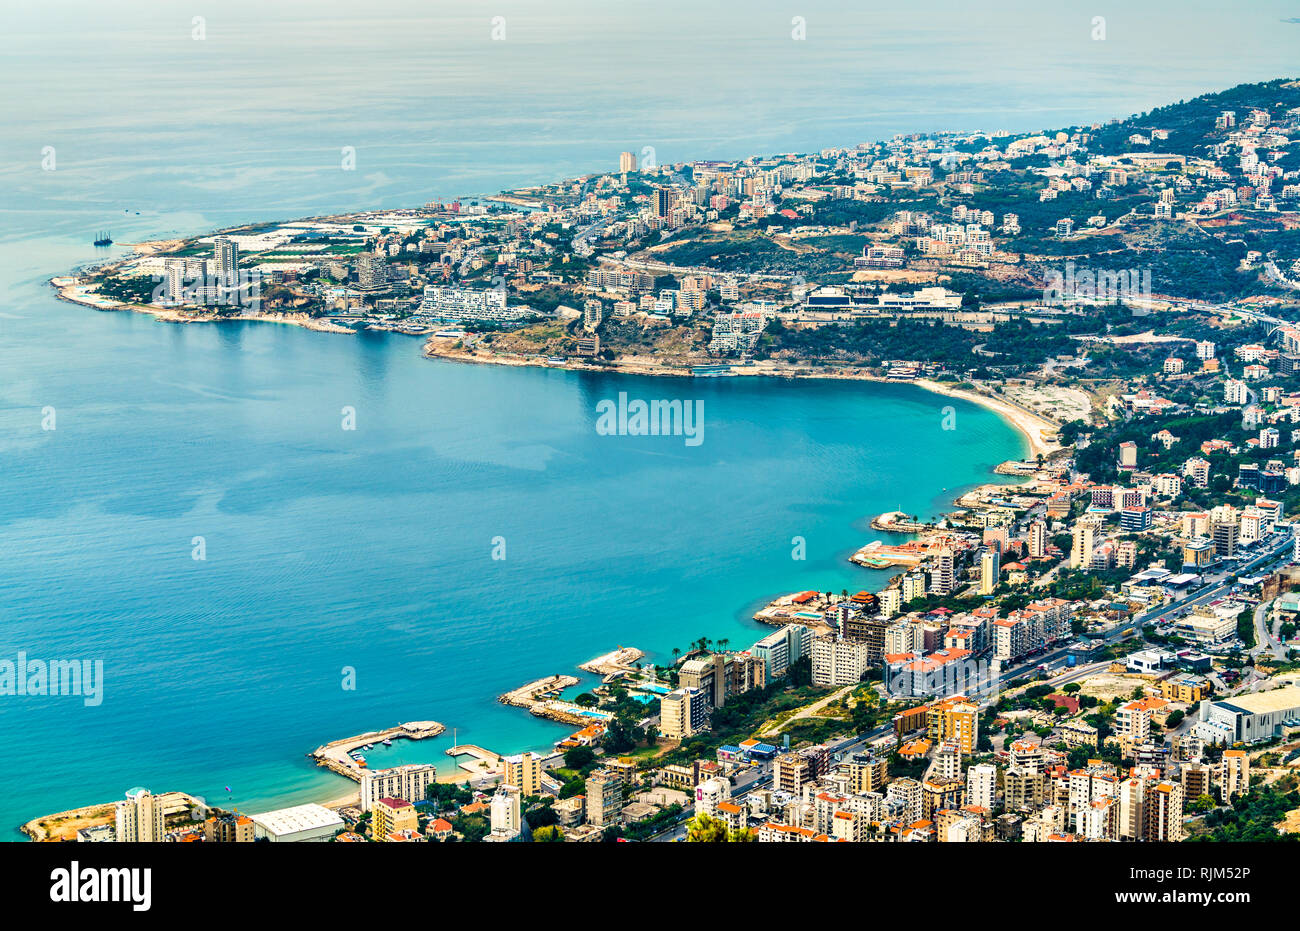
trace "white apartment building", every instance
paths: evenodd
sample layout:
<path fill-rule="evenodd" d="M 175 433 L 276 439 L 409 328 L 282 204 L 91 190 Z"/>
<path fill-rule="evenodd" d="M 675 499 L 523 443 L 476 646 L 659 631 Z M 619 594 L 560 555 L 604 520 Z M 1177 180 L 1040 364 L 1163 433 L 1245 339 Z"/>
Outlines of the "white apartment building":
<path fill-rule="evenodd" d="M 485 840 L 498 842 L 509 841 L 519 836 L 522 830 L 522 823 L 519 787 L 503 783 L 497 790 L 490 802 L 489 809 L 491 833 Z"/>
<path fill-rule="evenodd" d="M 983 763 L 969 768 L 967 774 L 967 804 L 977 806 L 991 810 L 995 807 L 997 795 L 997 769 L 993 764 Z"/>
<path fill-rule="evenodd" d="M 425 800 L 428 786 L 436 782 L 436 768 L 430 764 L 410 764 L 388 769 L 363 772 L 360 785 L 360 797 L 362 811 L 372 811 L 376 800 L 383 798 L 398 798 L 414 804 Z"/>
<path fill-rule="evenodd" d="M 147 789 L 137 787 L 128 791 L 124 800 L 116 803 L 115 818 L 116 842 L 162 842 L 165 833 L 163 808 L 160 800 Z"/>
<path fill-rule="evenodd" d="M 731 797 L 731 783 L 726 779 L 719 776 L 701 781 L 695 788 L 695 799 L 694 810 L 697 815 L 703 813 L 712 816 L 716 814 L 720 803 L 729 801 Z"/>
<path fill-rule="evenodd" d="M 493 288 L 480 290 L 450 287 L 426 286 L 418 313 L 443 320 L 508 321 L 530 316 L 532 312 L 529 308 L 508 308 L 505 289 Z"/>
<path fill-rule="evenodd" d="M 812 640 L 812 680 L 814 685 L 827 686 L 849 685 L 857 683 L 870 666 L 870 644 L 864 641 L 842 640 L 825 637 L 819 637 Z"/>

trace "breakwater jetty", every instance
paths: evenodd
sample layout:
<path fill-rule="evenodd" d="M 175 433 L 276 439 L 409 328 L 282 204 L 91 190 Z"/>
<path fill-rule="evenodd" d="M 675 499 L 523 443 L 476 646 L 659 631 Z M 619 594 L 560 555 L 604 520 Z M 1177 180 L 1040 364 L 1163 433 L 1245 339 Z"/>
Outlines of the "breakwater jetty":
<path fill-rule="evenodd" d="M 318 764 L 358 782 L 365 768 L 352 758 L 352 752 L 369 744 L 395 739 L 421 740 L 438 736 L 445 732 L 445 726 L 435 721 L 415 721 L 400 724 L 384 730 L 369 732 L 324 744 L 307 755 Z"/>

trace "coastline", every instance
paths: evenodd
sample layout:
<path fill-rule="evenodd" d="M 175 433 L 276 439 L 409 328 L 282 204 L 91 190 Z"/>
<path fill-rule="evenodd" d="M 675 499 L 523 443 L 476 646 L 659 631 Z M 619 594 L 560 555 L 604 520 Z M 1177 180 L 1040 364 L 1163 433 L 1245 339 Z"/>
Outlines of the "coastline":
<path fill-rule="evenodd" d="M 871 374 L 858 369 L 835 371 L 809 371 L 806 366 L 794 366 L 777 363 L 758 363 L 723 377 L 771 377 L 791 379 L 829 379 L 912 385 L 942 396 L 962 399 L 990 410 L 1021 434 L 1029 445 L 1028 458 L 1033 459 L 1040 455 L 1046 458 L 1065 447 L 1054 439 L 1060 425 L 1048 419 L 990 394 L 927 379 L 898 380 Z M 430 336 L 423 350 L 424 357 L 478 364 L 554 368 L 572 371 L 651 376 L 694 377 L 690 371 L 654 362 L 634 360 L 607 365 L 576 364 L 571 361 L 549 362 L 540 357 L 485 355 L 455 347 L 456 339 Z"/>
<path fill-rule="evenodd" d="M 350 328 L 319 320 L 303 313 L 281 312 L 245 312 L 235 316 L 186 314 L 176 309 L 129 303 L 99 296 L 86 290 L 82 290 L 83 286 L 65 277 L 50 278 L 49 284 L 55 289 L 56 299 L 105 312 L 120 312 L 127 311 L 151 316 L 161 322 L 187 324 L 250 321 L 285 324 L 319 332 L 355 335 L 356 331 Z"/>
<path fill-rule="evenodd" d="M 733 370 L 730 376 L 768 377 L 790 379 L 825 379 L 900 384 L 910 384 L 939 396 L 959 398 L 992 411 L 1021 435 L 1029 447 L 1027 458 L 1047 457 L 1063 447 L 1045 437 L 1054 437 L 1059 425 L 1000 398 L 978 391 L 927 379 L 897 380 L 874 374 L 859 368 L 818 369 L 808 365 L 758 361 Z M 49 279 L 58 299 L 102 311 L 128 311 L 145 314 L 167 323 L 215 323 L 242 320 L 287 324 L 312 331 L 356 335 L 356 330 L 298 313 L 242 313 L 238 316 L 198 315 L 173 308 L 134 304 L 100 296 L 72 277 L 66 276 Z M 589 363 L 578 360 L 549 361 L 545 358 L 481 353 L 458 345 L 458 338 L 427 336 L 421 352 L 425 358 L 482 364 L 548 368 L 628 375 L 695 377 L 687 364 L 671 365 L 651 358 L 629 357 L 611 364 Z M 322 788 L 318 804 L 335 810 L 360 805 L 359 790 L 340 787 Z M 451 759 L 448 766 L 438 761 L 438 784 L 470 783 L 476 776 Z M 518 752 L 521 748 L 502 748 L 504 753 Z M 96 810 L 103 806 L 86 806 Z"/>
<path fill-rule="evenodd" d="M 1045 434 L 1055 436 L 1059 425 L 1043 417 L 1004 400 L 981 392 L 965 389 L 926 379 L 917 379 L 909 383 L 944 396 L 959 398 L 984 407 L 994 412 L 1023 435 L 1030 445 L 1029 459 L 1041 455 L 1045 458 L 1064 448 L 1058 441 L 1044 439 Z"/>
<path fill-rule="evenodd" d="M 1039 454 L 1046 457 L 1062 447 L 1043 438 L 1043 434 L 1054 434 L 1058 425 L 993 396 L 928 379 L 902 381 L 874 375 L 860 369 L 816 370 L 809 367 L 775 363 L 756 363 L 734 372 L 735 376 L 764 376 L 789 379 L 828 379 L 914 385 L 939 396 L 960 398 L 991 410 L 1023 436 L 1029 447 L 1029 459 Z M 690 370 L 647 359 L 631 359 L 612 364 L 586 364 L 579 361 L 550 362 L 541 357 L 507 356 L 478 353 L 455 347 L 456 339 L 428 337 L 421 353 L 427 358 L 491 365 L 535 367 L 631 375 L 694 377 Z M 234 317 L 194 317 L 172 309 L 134 305 L 77 291 L 80 286 L 65 279 L 50 279 L 59 299 L 100 310 L 129 311 L 148 314 L 164 322 L 192 323 L 248 320 L 284 323 L 322 332 L 341 332 L 355 335 L 356 331 L 310 318 L 306 315 L 263 314 Z M 317 803 L 335 810 L 359 805 L 359 791 L 341 786 L 321 787 Z M 456 760 L 436 762 L 438 784 L 469 783 L 476 777 L 462 768 Z M 505 747 L 498 752 L 513 753 L 525 748 Z M 98 809 L 104 806 L 94 805 L 85 809 Z"/>

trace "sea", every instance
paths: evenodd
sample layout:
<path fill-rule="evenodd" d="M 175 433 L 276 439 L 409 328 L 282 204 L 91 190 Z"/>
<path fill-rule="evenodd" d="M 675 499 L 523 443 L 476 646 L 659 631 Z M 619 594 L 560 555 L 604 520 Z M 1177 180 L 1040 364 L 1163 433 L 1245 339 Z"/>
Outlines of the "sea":
<path fill-rule="evenodd" d="M 428 361 L 417 339 L 383 334 L 335 335 L 257 321 L 184 326 L 57 302 L 47 279 L 129 250 L 130 244 L 244 223 L 462 198 L 613 168 L 624 149 L 661 163 L 814 150 L 938 129 L 1029 131 L 1120 117 L 1217 88 L 1296 73 L 1297 3 L 1145 2 L 1093 10 L 1043 2 L 902 4 L 629 2 L 227 2 L 211 5 L 75 2 L 5 5 L 0 18 L 0 426 L 0 657 L 103 662 L 102 697 L 0 696 L 0 829 L 14 841 L 19 823 L 45 813 L 119 798 L 131 786 L 184 791 L 247 812 L 344 795 L 352 784 L 311 764 L 305 754 L 327 740 L 416 719 L 444 722 L 445 737 L 373 750 L 370 766 L 432 761 L 445 770 L 452 738 L 502 752 L 548 748 L 570 730 L 496 703 L 497 694 L 626 645 L 661 663 L 703 636 L 744 648 L 768 632 L 750 618 L 770 598 L 796 590 L 880 589 L 890 576 L 848 564 L 875 514 L 896 509 L 930 517 L 1026 447 L 1022 437 L 988 410 L 903 385 L 829 381 L 650 378 Z M 671 436 L 609 436 L 596 431 L 597 405 L 618 396 L 702 403 L 702 443 Z M 101 229 L 116 241 L 108 250 L 90 244 Z"/>

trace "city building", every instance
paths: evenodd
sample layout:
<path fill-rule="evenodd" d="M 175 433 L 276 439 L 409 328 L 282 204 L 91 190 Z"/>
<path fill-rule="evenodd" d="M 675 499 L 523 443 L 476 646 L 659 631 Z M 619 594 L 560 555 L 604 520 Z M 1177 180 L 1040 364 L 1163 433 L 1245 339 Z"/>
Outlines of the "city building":
<path fill-rule="evenodd" d="M 997 768 L 993 764 L 981 763 L 970 767 L 967 773 L 966 801 L 968 805 L 976 806 L 990 811 L 994 809 L 997 797 Z"/>
<path fill-rule="evenodd" d="M 1079 519 L 1074 528 L 1072 547 L 1070 556 L 1069 567 L 1075 569 L 1089 567 L 1095 546 L 1095 537 L 1097 525 L 1093 519 L 1085 517 Z"/>
<path fill-rule="evenodd" d="M 344 827 L 344 822 L 335 812 L 318 804 L 304 804 L 251 816 L 254 823 L 256 839 L 272 842 L 323 842 L 329 840 Z"/>
<path fill-rule="evenodd" d="M 388 272 L 387 263 L 383 256 L 372 253 L 361 253 L 356 259 L 357 285 L 360 290 L 380 290 L 388 287 Z"/>
<path fill-rule="evenodd" d="M 754 644 L 750 652 L 762 661 L 765 671 L 765 681 L 770 682 L 785 675 L 790 665 L 805 656 L 810 656 L 811 650 L 812 630 L 804 625 L 791 624 L 783 627 Z"/>
<path fill-rule="evenodd" d="M 210 843 L 252 843 L 256 838 L 255 826 L 251 817 L 234 814 L 225 814 L 221 816 L 210 816 L 204 821 L 203 830 L 204 841 Z"/>
<path fill-rule="evenodd" d="M 847 776 L 847 790 L 855 795 L 861 795 L 880 791 L 886 783 L 888 772 L 888 761 L 883 757 L 878 759 L 868 754 L 854 754 L 840 764 L 839 768 Z"/>
<path fill-rule="evenodd" d="M 404 799 L 412 803 L 423 802 L 426 798 L 428 785 L 436 783 L 436 768 L 430 764 L 410 764 L 387 769 L 362 772 L 360 784 L 360 802 L 362 811 L 371 811 L 378 799 L 386 797 Z"/>
<path fill-rule="evenodd" d="M 163 804 L 160 799 L 145 788 L 137 787 L 128 791 L 124 800 L 117 802 L 115 808 L 115 830 L 116 842 L 135 842 L 146 843 L 163 841 L 165 833 Z"/>
<path fill-rule="evenodd" d="M 973 754 L 978 743 L 977 727 L 978 723 L 978 706 L 963 696 L 954 696 L 934 702 L 927 707 L 927 737 L 937 742 L 953 741 L 963 755 Z"/>
<path fill-rule="evenodd" d="M 237 244 L 225 236 L 218 236 L 213 241 L 213 271 L 219 282 L 225 284 L 229 284 L 236 280 L 239 260 Z"/>
<path fill-rule="evenodd" d="M 1030 525 L 1028 539 L 1029 555 L 1033 558 L 1042 558 L 1046 556 L 1047 536 L 1047 530 L 1046 523 L 1041 520 L 1034 520 Z"/>
<path fill-rule="evenodd" d="M 701 781 L 695 788 L 695 795 L 694 810 L 696 814 L 716 815 L 720 803 L 728 802 L 731 798 L 731 783 L 726 779 L 719 776 Z"/>
<path fill-rule="evenodd" d="M 413 804 L 405 799 L 384 797 L 375 800 L 372 809 L 371 833 L 373 841 L 386 842 L 390 840 L 390 835 L 418 830 L 418 816 Z"/>
<path fill-rule="evenodd" d="M 604 769 L 594 771 L 586 780 L 586 806 L 588 823 L 601 828 L 617 825 L 624 805 L 623 798 L 624 783 L 621 777 Z"/>
<path fill-rule="evenodd" d="M 830 637 L 817 637 L 812 640 L 811 659 L 813 685 L 830 686 L 850 685 L 859 682 L 871 666 L 871 647 L 868 642 Z"/>
<path fill-rule="evenodd" d="M 1287 727 L 1300 727 L 1300 687 L 1288 686 L 1219 700 L 1205 700 L 1200 703 L 1195 730 L 1196 735 L 1209 744 L 1257 743 L 1281 735 Z"/>
<path fill-rule="evenodd" d="M 521 835 L 523 827 L 521 808 L 521 792 L 518 786 L 510 784 L 502 784 L 497 789 L 490 802 L 489 811 L 490 835 L 484 839 L 491 842 L 508 842 L 518 839 Z"/>
<path fill-rule="evenodd" d="M 523 797 L 538 796 L 542 794 L 542 758 L 529 750 L 522 753 L 502 758 L 502 782 L 518 788 Z"/>
<path fill-rule="evenodd" d="M 996 549 L 989 548 L 982 551 L 980 558 L 980 579 L 979 594 L 984 595 L 991 595 L 998 584 L 1000 577 L 999 554 Z"/>
<path fill-rule="evenodd" d="M 660 734 L 667 739 L 682 740 L 708 729 L 709 709 L 709 701 L 704 691 L 696 687 L 678 688 L 662 697 L 660 703 Z"/>
<path fill-rule="evenodd" d="M 437 286 L 431 285 L 424 288 L 419 314 L 435 320 L 477 322 L 506 322 L 526 318 L 532 315 L 531 309 L 525 307 L 509 308 L 507 304 L 506 291 L 501 288 L 475 289 Z"/>

